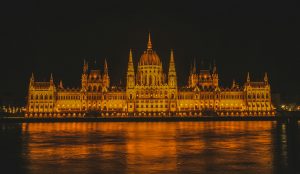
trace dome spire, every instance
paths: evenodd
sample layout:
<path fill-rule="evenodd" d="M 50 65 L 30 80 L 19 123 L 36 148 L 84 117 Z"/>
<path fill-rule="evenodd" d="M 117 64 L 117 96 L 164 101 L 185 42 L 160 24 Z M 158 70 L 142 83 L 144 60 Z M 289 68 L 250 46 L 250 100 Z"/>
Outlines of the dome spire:
<path fill-rule="evenodd" d="M 151 36 L 149 31 L 148 38 L 148 40 L 147 49 L 150 50 L 152 49 Z"/>

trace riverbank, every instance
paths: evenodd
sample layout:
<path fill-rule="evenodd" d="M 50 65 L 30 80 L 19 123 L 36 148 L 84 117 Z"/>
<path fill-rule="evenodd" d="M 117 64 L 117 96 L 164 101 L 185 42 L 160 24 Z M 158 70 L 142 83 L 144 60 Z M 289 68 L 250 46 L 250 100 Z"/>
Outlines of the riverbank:
<path fill-rule="evenodd" d="M 291 117 L 285 117 L 279 116 L 203 116 L 199 117 L 89 117 L 71 118 L 73 117 L 67 118 L 35 118 L 13 117 L 4 117 L 0 118 L 0 123 L 20 123 L 43 122 L 167 122 L 190 121 L 285 121 L 289 119 L 291 119 Z M 299 117 L 292 117 L 296 119 L 297 120 L 299 120 Z"/>

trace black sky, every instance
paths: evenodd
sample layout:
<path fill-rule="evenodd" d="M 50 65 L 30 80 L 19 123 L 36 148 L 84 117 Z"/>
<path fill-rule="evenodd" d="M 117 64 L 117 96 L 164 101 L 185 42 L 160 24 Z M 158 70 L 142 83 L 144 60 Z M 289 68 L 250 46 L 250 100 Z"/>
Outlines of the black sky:
<path fill-rule="evenodd" d="M 2 100 L 11 99 L 19 103 L 24 102 L 31 72 L 35 73 L 37 80 L 48 80 L 51 72 L 53 72 L 55 80 L 63 80 L 66 87 L 79 86 L 83 60 L 87 58 L 91 63 L 96 60 L 98 66 L 103 70 L 104 57 L 108 60 L 111 79 L 113 84 L 118 84 L 120 80 L 124 83 L 128 57 L 129 48 L 133 49 L 135 65 L 137 64 L 140 54 L 146 49 L 147 34 L 150 30 L 152 36 L 153 46 L 163 61 L 166 70 L 169 59 L 170 48 L 174 48 L 176 65 L 180 85 L 186 84 L 190 64 L 195 58 L 200 66 L 201 60 L 209 61 L 216 60 L 222 86 L 229 86 L 233 78 L 241 84 L 245 81 L 247 71 L 250 71 L 252 80 L 262 80 L 264 72 L 269 72 L 272 91 L 281 93 L 283 98 L 293 101 L 299 101 L 300 84 L 299 80 L 300 54 L 300 42 L 299 7 L 296 1 L 273 2 L 269 1 L 176 1 L 100 1 L 29 1 L 14 0 L 1 2 L 0 8 L 1 20 L 1 81 L 0 95 Z"/>

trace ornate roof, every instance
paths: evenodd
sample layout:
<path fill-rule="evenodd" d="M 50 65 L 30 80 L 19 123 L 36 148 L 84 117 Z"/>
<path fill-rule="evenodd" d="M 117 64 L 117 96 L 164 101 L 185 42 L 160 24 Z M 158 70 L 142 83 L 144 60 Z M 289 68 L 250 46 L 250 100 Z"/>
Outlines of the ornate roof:
<path fill-rule="evenodd" d="M 144 52 L 141 56 L 139 63 L 139 65 L 161 65 L 161 62 L 159 57 L 156 52 L 152 50 L 152 46 L 150 34 L 149 32 L 149 37 L 148 41 L 147 50 L 145 51 Z"/>

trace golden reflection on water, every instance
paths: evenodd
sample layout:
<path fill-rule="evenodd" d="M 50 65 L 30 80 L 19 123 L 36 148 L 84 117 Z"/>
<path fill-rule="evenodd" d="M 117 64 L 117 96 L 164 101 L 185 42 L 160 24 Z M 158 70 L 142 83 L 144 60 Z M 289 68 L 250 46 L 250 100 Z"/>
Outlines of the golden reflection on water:
<path fill-rule="evenodd" d="M 113 122 L 109 123 L 22 123 L 22 135 L 25 146 L 24 157 L 29 163 L 28 170 L 33 173 L 53 173 L 57 172 L 62 173 L 175 173 L 188 173 L 197 171 L 201 173 L 215 173 L 218 171 L 223 173 L 242 172 L 250 172 L 272 173 L 273 152 L 271 129 L 275 123 L 273 122 L 147 122 L 118 122 L 120 123 Z"/>

